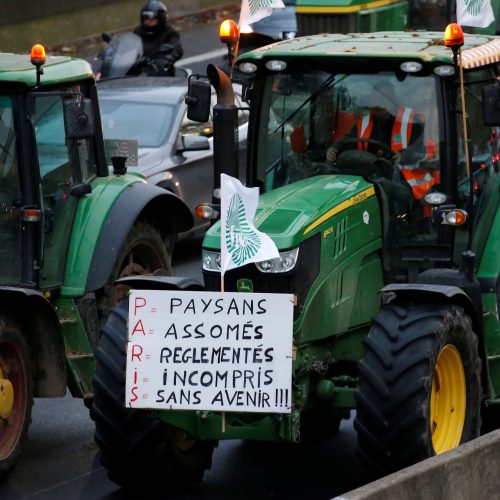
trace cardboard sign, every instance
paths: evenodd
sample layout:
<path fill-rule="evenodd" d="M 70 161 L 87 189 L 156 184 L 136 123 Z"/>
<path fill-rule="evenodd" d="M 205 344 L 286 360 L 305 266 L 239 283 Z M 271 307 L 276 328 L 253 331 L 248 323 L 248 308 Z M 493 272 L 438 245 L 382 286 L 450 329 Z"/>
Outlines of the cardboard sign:
<path fill-rule="evenodd" d="M 130 407 L 164 410 L 176 409 L 276 413 L 291 413 L 293 306 L 293 295 L 285 294 L 132 290 L 130 295 L 125 404 Z"/>

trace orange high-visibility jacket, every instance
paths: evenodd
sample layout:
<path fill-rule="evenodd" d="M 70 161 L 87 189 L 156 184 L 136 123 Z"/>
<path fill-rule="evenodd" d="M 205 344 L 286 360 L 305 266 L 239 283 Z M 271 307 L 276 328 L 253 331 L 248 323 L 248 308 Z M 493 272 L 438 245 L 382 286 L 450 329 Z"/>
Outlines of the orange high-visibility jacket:
<path fill-rule="evenodd" d="M 394 121 L 391 133 L 391 142 L 390 146 L 393 151 L 400 151 L 407 148 L 410 144 L 413 124 L 415 119 L 415 113 L 411 108 L 401 107 Z M 372 133 L 374 124 L 373 121 L 373 114 L 371 111 L 370 113 L 360 116 L 357 122 L 357 127 L 358 137 L 362 139 L 369 139 Z M 358 147 L 359 150 L 368 149 L 368 144 L 359 142 Z"/>

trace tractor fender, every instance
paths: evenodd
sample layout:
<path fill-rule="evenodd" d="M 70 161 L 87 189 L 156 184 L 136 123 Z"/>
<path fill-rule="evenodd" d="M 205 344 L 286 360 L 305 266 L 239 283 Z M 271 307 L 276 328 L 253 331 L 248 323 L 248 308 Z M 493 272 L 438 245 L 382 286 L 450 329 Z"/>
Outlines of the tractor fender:
<path fill-rule="evenodd" d="M 193 226 L 193 216 L 186 204 L 176 195 L 159 187 L 144 183 L 135 183 L 132 189 L 125 189 L 110 211 L 97 242 L 90 267 L 86 287 L 86 292 L 94 291 L 103 287 L 111 274 L 115 260 L 133 225 L 138 219 L 150 221 L 165 235 L 187 231 Z"/>
<path fill-rule="evenodd" d="M 192 278 L 169 276 L 164 276 L 147 275 L 143 276 L 130 276 L 119 279 L 115 282 L 118 284 L 125 284 L 134 289 L 163 290 L 196 291 L 204 291 L 205 289 L 204 285 L 198 281 Z"/>
<path fill-rule="evenodd" d="M 33 371 L 34 397 L 59 397 L 65 395 L 67 383 L 64 341 L 58 317 L 52 306 L 41 292 L 31 289 L 2 286 L 0 290 L 0 311 L 16 320 L 25 334 L 30 349 L 33 362 Z"/>
<path fill-rule="evenodd" d="M 417 302 L 439 303 L 444 301 L 461 306 L 464 310 L 471 318 L 473 324 L 473 328 L 478 337 L 478 350 L 482 363 L 482 384 L 484 396 L 489 393 L 488 379 L 489 379 L 487 358 L 481 312 L 470 297 L 460 288 L 456 286 L 435 284 L 413 283 L 407 284 L 391 284 L 384 287 L 381 291 L 384 303 L 393 302 L 399 300 Z"/>
<path fill-rule="evenodd" d="M 470 298 L 463 290 L 458 287 L 454 286 L 434 284 L 409 283 L 403 284 L 390 284 L 381 289 L 384 301 L 391 302 L 396 298 L 401 299 L 408 299 L 417 302 L 426 302 L 430 300 L 434 301 L 440 296 L 447 300 L 461 305 L 472 318 L 474 322 L 477 321 L 477 314 L 473 304 Z"/>

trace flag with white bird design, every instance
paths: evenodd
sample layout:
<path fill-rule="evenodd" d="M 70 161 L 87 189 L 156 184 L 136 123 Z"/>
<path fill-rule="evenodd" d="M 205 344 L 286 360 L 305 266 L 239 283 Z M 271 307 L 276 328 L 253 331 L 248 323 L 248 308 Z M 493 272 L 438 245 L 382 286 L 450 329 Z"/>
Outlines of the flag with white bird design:
<path fill-rule="evenodd" d="M 457 21 L 459 25 L 466 26 L 484 28 L 488 27 L 495 19 L 491 4 L 491 0 L 457 0 Z"/>
<path fill-rule="evenodd" d="M 239 22 L 239 27 L 240 27 L 254 23 L 265 17 L 271 15 L 273 8 L 284 8 L 285 6 L 282 0 L 242 0 Z"/>
<path fill-rule="evenodd" d="M 273 240 L 266 234 L 257 230 L 253 222 L 257 207 L 259 194 L 259 188 L 248 188 L 242 185 L 239 180 L 225 174 L 221 174 L 221 273 L 254 262 L 259 262 L 279 257 L 279 252 Z"/>

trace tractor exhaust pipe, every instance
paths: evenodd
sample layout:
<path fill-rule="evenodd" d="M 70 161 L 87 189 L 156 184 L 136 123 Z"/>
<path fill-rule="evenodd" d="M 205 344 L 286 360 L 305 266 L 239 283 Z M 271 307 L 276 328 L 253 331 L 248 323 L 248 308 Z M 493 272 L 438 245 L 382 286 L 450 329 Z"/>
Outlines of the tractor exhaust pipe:
<path fill-rule="evenodd" d="M 215 88 L 217 96 L 217 103 L 213 109 L 214 184 L 212 203 L 220 204 L 220 175 L 224 173 L 238 179 L 238 109 L 235 103 L 235 97 L 231 82 L 228 76 L 222 70 L 211 64 L 207 66 L 207 75 L 211 85 Z"/>

